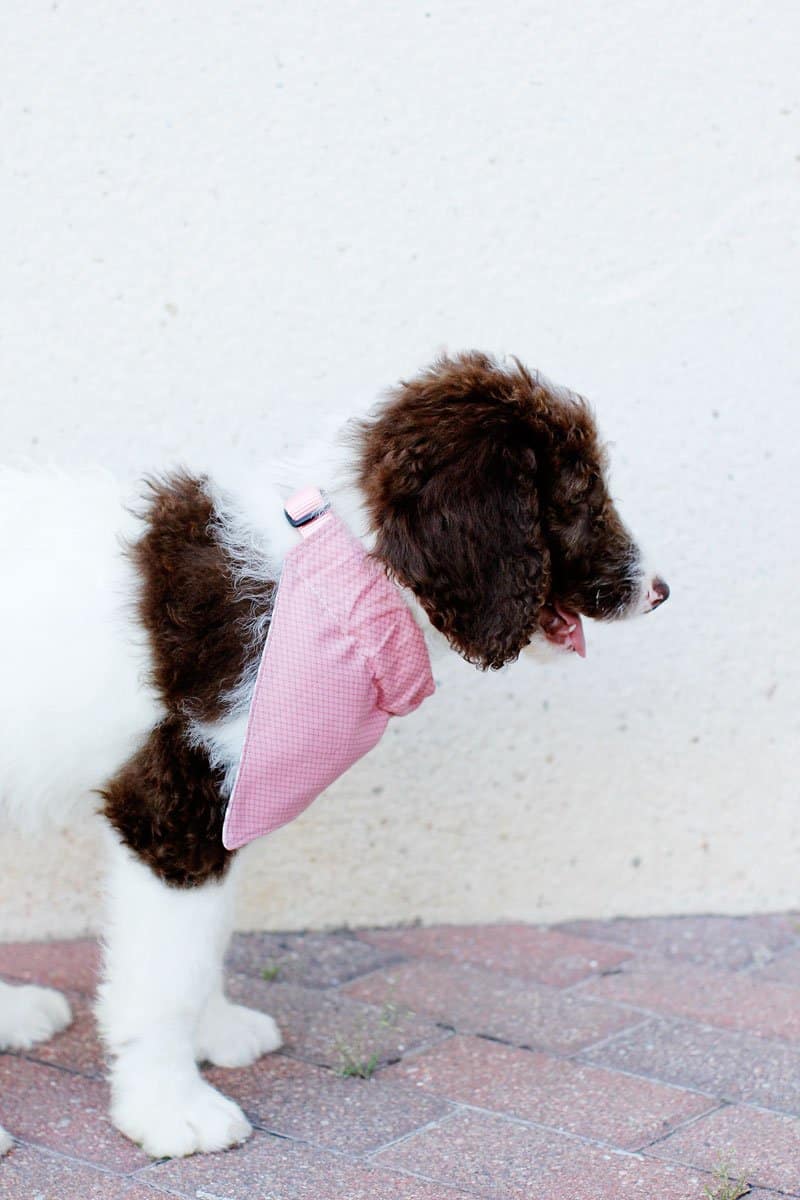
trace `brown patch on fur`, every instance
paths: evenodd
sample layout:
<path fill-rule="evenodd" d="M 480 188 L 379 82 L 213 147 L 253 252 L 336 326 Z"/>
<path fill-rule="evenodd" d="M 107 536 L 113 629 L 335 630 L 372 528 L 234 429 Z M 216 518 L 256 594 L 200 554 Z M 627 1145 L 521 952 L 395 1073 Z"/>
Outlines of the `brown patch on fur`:
<path fill-rule="evenodd" d="M 622 611 L 634 594 L 629 578 L 636 551 L 606 492 L 603 477 L 604 458 L 590 410 L 582 399 L 546 386 L 517 361 L 508 369 L 478 351 L 441 359 L 414 379 L 400 384 L 359 431 L 360 468 L 358 478 L 376 536 L 375 552 L 400 582 L 413 590 L 433 623 L 465 658 L 483 668 L 499 668 L 516 657 L 539 627 L 544 603 L 554 598 L 592 616 L 610 616 Z"/>
<path fill-rule="evenodd" d="M 220 794 L 221 772 L 213 768 L 203 750 L 188 744 L 184 722 L 173 714 L 153 729 L 145 742 L 101 792 L 104 800 L 104 814 L 121 838 L 152 870 L 169 884 L 184 887 L 193 886 L 222 877 L 232 856 L 222 845 L 222 829 L 225 806 Z"/>
<path fill-rule="evenodd" d="M 226 801 L 221 791 L 222 774 L 212 767 L 205 752 L 189 743 L 188 722 L 193 719 L 211 721 L 224 715 L 225 697 L 240 679 L 250 657 L 261 652 L 252 639 L 253 618 L 271 605 L 275 583 L 264 584 L 260 592 L 249 585 L 246 595 L 238 590 L 230 561 L 215 535 L 213 506 L 203 479 L 180 473 L 149 482 L 149 499 L 142 516 L 146 530 L 129 551 L 140 576 L 139 618 L 150 640 L 153 681 L 168 714 L 104 790 L 104 814 L 126 844 L 167 883 L 190 887 L 222 875 L 232 855 L 222 845 L 222 830 Z"/>
<path fill-rule="evenodd" d="M 141 579 L 139 617 L 152 645 L 152 679 L 167 708 L 206 721 L 219 718 L 225 710 L 224 697 L 239 681 L 252 648 L 249 632 L 255 608 L 269 607 L 276 584 L 265 584 L 262 595 L 238 592 L 231 565 L 213 530 L 213 504 L 205 489 L 205 480 L 179 472 L 162 480 L 149 481 L 150 495 L 143 517 L 147 527 L 143 536 L 130 550 Z"/>

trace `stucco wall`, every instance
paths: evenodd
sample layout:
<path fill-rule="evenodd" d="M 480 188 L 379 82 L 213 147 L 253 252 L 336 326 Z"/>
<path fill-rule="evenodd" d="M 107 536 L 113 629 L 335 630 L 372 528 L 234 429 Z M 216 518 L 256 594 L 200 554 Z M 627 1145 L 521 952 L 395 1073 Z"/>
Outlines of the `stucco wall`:
<path fill-rule="evenodd" d="M 299 821 L 254 850 L 241 924 L 278 927 L 405 920 L 468 920 L 789 907 L 800 901 L 797 588 L 800 103 L 796 57 L 800 18 L 791 0 L 589 4 L 431 3 L 54 4 L 14 3 L 1 48 L 3 160 L 0 457 L 104 463 L 127 474 L 224 450 L 254 461 L 300 439 L 317 417 L 362 401 L 447 346 L 513 352 L 591 397 L 612 445 L 614 492 L 674 589 L 667 608 L 639 624 L 589 631 L 589 658 L 481 676 L 454 659 L 437 668 L 440 692 Z M 94 925 L 98 910 L 95 835 L 58 835 L 28 843 L 2 833 L 0 934 L 69 933 Z"/>

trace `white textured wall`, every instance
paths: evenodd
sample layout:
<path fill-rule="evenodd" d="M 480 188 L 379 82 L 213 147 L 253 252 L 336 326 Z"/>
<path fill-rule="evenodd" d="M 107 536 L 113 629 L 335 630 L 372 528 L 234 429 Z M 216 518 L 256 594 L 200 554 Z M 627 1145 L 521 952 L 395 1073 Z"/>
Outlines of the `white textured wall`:
<path fill-rule="evenodd" d="M 376 392 L 445 346 L 511 351 L 592 397 L 613 447 L 615 493 L 674 588 L 664 612 L 627 628 L 589 629 L 589 658 L 480 676 L 455 660 L 440 670 L 440 692 L 303 818 L 256 849 L 242 922 L 252 925 L 590 915 L 786 907 L 800 902 L 798 547 L 800 112 L 797 53 L 800 18 L 795 0 L 635 0 L 378 3 L 250 3 L 11 0 L 4 22 L 0 132 L 4 163 L 0 229 L 0 457 L 107 463 L 129 473 L 225 448 L 254 460 L 300 438 L 315 417 Z M 5 834 L 0 845 L 5 934 L 79 930 L 97 919 L 93 841 L 56 836 L 30 847 Z"/>

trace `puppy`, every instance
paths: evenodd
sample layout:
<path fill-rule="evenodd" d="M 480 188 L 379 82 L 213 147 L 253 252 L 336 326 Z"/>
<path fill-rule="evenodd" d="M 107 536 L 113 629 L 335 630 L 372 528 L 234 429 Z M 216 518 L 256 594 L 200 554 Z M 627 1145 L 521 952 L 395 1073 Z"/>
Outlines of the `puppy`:
<path fill-rule="evenodd" d="M 179 471 L 151 481 L 137 516 L 126 510 L 117 484 L 102 472 L 73 477 L 42 471 L 0 470 L 0 553 L 4 567 L 1 622 L 3 681 L 0 801 L 18 825 L 84 819 L 80 797 L 93 796 L 108 837 L 109 900 L 97 1016 L 109 1057 L 113 1122 L 156 1158 L 219 1150 L 244 1140 L 251 1129 L 241 1109 L 202 1079 L 196 1063 L 243 1067 L 280 1046 L 280 1034 L 270 1016 L 230 1003 L 223 990 L 222 962 L 230 927 L 237 858 L 222 845 L 223 817 L 239 763 L 254 680 L 269 627 L 283 557 L 298 538 L 282 515 L 288 492 L 304 485 L 319 485 L 401 591 L 427 630 L 479 668 L 499 669 L 537 642 L 584 653 L 582 617 L 610 620 L 650 611 L 668 598 L 667 584 L 649 571 L 608 495 L 604 478 L 605 456 L 586 402 L 545 382 L 516 361 L 506 366 L 476 352 L 445 358 L 394 391 L 367 419 L 352 425 L 341 457 L 312 453 L 305 463 L 228 491 L 209 478 Z M 0 985 L 0 1048 L 26 1048 L 69 1024 L 69 1005 L 51 989 Z"/>

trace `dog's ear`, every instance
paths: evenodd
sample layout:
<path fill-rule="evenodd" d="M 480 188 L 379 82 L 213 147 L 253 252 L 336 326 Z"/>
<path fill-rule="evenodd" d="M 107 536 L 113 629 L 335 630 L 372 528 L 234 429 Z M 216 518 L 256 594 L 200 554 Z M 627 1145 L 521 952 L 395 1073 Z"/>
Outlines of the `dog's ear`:
<path fill-rule="evenodd" d="M 432 623 L 467 660 L 483 668 L 498 668 L 515 659 L 534 634 L 547 589 L 545 582 L 549 564 L 541 533 L 535 489 L 520 486 L 520 477 L 510 463 L 503 462 L 494 477 L 465 480 L 461 471 L 450 471 L 429 482 L 416 498 L 390 507 L 378 529 L 375 550 L 399 581 L 416 594 Z"/>
<path fill-rule="evenodd" d="M 483 668 L 498 668 L 517 657 L 537 628 L 539 612 L 549 590 L 550 560 L 540 526 L 536 459 L 530 429 L 512 398 L 497 394 L 498 367 L 490 360 L 471 355 L 469 359 L 443 360 L 413 383 L 402 385 L 376 419 L 362 427 L 362 457 L 360 479 L 376 536 L 375 552 L 399 582 L 413 590 L 433 624 L 467 660 Z M 479 378 L 477 387 L 464 388 L 464 373 L 477 367 L 481 376 L 489 375 L 494 388 L 487 390 L 485 378 Z"/>

